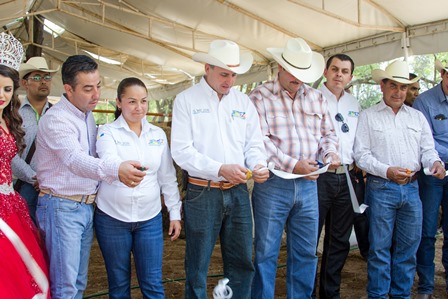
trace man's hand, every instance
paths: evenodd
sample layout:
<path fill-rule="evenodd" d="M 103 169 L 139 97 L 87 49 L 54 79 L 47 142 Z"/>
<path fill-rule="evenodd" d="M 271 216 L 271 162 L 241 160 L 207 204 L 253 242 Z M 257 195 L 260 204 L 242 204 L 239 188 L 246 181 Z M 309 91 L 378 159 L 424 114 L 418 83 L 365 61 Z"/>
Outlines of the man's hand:
<path fill-rule="evenodd" d="M 35 176 L 32 177 L 33 181 L 33 185 L 34 189 L 38 192 L 40 192 L 39 184 L 37 180 L 37 177 Z"/>
<path fill-rule="evenodd" d="M 236 185 L 237 184 L 242 184 L 247 182 L 246 178 L 246 174 L 247 170 L 246 168 L 240 165 L 236 164 L 223 164 L 220 169 L 218 173 L 218 175 L 224 177 L 226 181 Z"/>
<path fill-rule="evenodd" d="M 170 240 L 173 241 L 177 239 L 179 237 L 181 230 L 182 229 L 180 220 L 174 220 L 170 221 L 170 224 L 168 233 L 170 237 Z"/>
<path fill-rule="evenodd" d="M 269 170 L 264 166 L 260 164 L 257 164 L 254 168 L 252 172 L 252 177 L 255 182 L 260 183 L 264 183 L 269 177 Z"/>
<path fill-rule="evenodd" d="M 437 162 L 434 162 L 432 167 L 431 168 L 431 175 L 439 179 L 441 179 L 445 178 L 446 172 L 445 168 L 441 162 L 439 161 L 435 161 Z"/>
<path fill-rule="evenodd" d="M 296 164 L 293 170 L 293 173 L 298 174 L 308 174 L 312 172 L 316 171 L 319 169 L 318 164 L 315 160 L 307 159 L 303 159 L 305 160 L 299 160 Z M 302 178 L 309 180 L 315 180 L 320 176 L 318 175 L 311 175 L 313 176 L 308 176 Z"/>
<path fill-rule="evenodd" d="M 129 187 L 133 188 L 139 185 L 141 181 L 142 181 L 146 174 L 146 172 L 139 170 L 142 166 L 140 162 L 136 161 L 125 161 L 120 164 L 119 169 L 119 180 L 124 184 Z"/>
<path fill-rule="evenodd" d="M 394 182 L 398 184 L 407 184 L 411 179 L 415 172 L 405 168 L 399 167 L 389 167 L 386 174 L 389 179 Z"/>
<path fill-rule="evenodd" d="M 323 162 L 326 163 L 330 163 L 329 169 L 333 169 L 331 170 L 337 169 L 340 165 L 341 167 L 341 162 L 339 156 L 335 153 L 329 153 L 324 157 Z"/>

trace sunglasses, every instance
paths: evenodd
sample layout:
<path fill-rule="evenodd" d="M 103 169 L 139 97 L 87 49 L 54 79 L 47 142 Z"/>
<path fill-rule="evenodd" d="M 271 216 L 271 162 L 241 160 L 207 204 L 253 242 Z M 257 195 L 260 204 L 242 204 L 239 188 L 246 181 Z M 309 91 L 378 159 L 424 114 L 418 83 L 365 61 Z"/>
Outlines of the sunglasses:
<path fill-rule="evenodd" d="M 33 80 L 31 81 L 35 81 L 37 82 L 42 80 L 43 79 L 45 81 L 50 81 L 52 80 L 52 76 L 50 75 L 43 75 L 45 76 L 39 75 L 33 75 L 35 76 L 31 76 L 27 78 Z"/>
<path fill-rule="evenodd" d="M 344 119 L 341 113 L 337 113 L 335 116 L 335 120 L 339 122 L 343 122 L 342 123 L 341 129 L 343 133 L 345 133 L 349 132 L 349 126 L 344 121 Z"/>

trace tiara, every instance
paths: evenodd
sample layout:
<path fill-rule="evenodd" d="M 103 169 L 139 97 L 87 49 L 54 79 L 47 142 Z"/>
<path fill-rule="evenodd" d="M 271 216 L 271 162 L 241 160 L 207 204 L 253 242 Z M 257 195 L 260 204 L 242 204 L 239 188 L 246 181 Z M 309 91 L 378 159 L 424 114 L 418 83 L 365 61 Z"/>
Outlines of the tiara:
<path fill-rule="evenodd" d="M 4 65 L 12 68 L 18 71 L 21 63 L 24 52 L 22 44 L 12 35 L 2 32 L 0 35 L 0 65 Z"/>

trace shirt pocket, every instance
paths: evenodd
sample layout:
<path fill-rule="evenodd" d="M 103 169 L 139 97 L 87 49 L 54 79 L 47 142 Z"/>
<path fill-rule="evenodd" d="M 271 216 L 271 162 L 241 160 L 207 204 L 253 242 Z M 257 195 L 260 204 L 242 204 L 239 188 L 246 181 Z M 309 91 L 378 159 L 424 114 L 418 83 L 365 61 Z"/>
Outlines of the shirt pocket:
<path fill-rule="evenodd" d="M 448 115 L 442 112 L 444 111 L 437 110 L 433 108 L 430 108 L 430 120 L 431 122 L 434 135 L 443 135 L 448 134 Z"/>
<path fill-rule="evenodd" d="M 409 148 L 416 151 L 415 155 L 416 154 L 418 149 L 420 149 L 420 143 L 422 131 L 422 128 L 416 124 L 412 123 L 410 123 L 406 125 L 406 131 L 409 144 Z"/>
<path fill-rule="evenodd" d="M 321 127 L 323 115 L 321 113 L 311 112 L 304 111 L 304 124 L 305 130 L 309 132 L 314 136 L 320 139 L 321 135 Z"/>
<path fill-rule="evenodd" d="M 289 130 L 290 124 L 289 120 L 288 119 L 288 115 L 284 114 L 276 113 L 278 114 L 270 113 L 272 114 L 268 114 L 266 120 L 268 124 L 271 135 L 280 136 L 284 135 L 285 134 L 281 132 L 286 132 L 283 130 Z"/>

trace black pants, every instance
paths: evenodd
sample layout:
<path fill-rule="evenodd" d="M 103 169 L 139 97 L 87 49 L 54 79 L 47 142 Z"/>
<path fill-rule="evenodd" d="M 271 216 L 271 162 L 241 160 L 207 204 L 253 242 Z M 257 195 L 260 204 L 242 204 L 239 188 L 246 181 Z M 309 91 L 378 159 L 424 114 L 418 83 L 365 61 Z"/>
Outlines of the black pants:
<path fill-rule="evenodd" d="M 319 298 L 340 298 L 340 294 L 341 272 L 344 265 L 350 249 L 350 245 L 349 240 L 355 215 L 351 202 L 349 190 L 345 173 L 340 174 L 330 173 L 326 173 L 319 176 L 318 181 L 319 219 L 319 237 L 325 223 L 325 233 L 319 280 Z M 351 175 L 353 176 L 352 180 L 354 183 L 354 174 L 352 170 Z"/>

